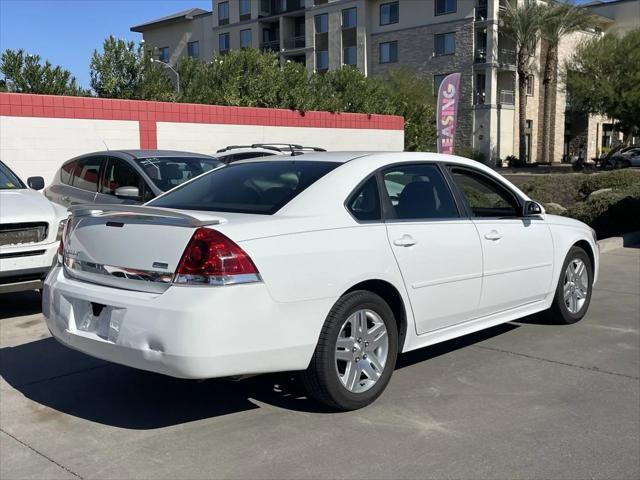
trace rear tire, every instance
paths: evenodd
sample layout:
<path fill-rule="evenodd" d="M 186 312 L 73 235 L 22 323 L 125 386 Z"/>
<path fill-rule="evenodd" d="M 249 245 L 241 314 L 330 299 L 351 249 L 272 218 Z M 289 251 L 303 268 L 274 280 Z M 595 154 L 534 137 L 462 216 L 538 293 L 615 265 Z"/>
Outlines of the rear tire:
<path fill-rule="evenodd" d="M 320 334 L 319 340 L 308 368 L 302 375 L 303 384 L 312 398 L 334 409 L 346 411 L 358 409 L 370 404 L 379 397 L 386 387 L 394 370 L 398 353 L 398 339 L 397 326 L 393 313 L 388 305 L 381 297 L 368 291 L 358 290 L 347 294 L 340 298 L 330 311 Z"/>
<path fill-rule="evenodd" d="M 590 258 L 582 248 L 574 246 L 569 251 L 563 265 L 551 308 L 547 312 L 548 319 L 553 323 L 562 324 L 574 324 L 583 318 L 587 311 L 590 303 L 593 281 L 593 268 Z"/>

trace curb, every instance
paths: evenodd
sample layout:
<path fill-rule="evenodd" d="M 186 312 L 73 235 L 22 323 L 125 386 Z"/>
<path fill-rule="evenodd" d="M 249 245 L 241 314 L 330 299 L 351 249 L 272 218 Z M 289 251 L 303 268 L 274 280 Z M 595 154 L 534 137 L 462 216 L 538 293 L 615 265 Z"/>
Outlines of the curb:
<path fill-rule="evenodd" d="M 640 243 L 640 231 L 623 234 L 622 236 L 606 238 L 607 239 L 599 240 L 598 242 L 600 253 L 604 253 L 613 250 L 634 244 Z"/>

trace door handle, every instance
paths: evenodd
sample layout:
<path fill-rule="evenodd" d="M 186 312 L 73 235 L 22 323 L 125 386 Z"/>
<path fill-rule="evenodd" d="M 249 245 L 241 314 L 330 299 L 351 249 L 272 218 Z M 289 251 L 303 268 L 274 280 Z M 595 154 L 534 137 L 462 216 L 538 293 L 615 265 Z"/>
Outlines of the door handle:
<path fill-rule="evenodd" d="M 496 241 L 501 239 L 503 237 L 502 236 L 499 232 L 495 230 L 491 230 L 491 231 L 485 234 L 484 237 L 486 239 L 492 241 Z"/>
<path fill-rule="evenodd" d="M 406 233 L 405 235 L 404 235 L 400 238 L 393 241 L 393 244 L 397 246 L 408 247 L 415 245 L 418 241 Z"/>

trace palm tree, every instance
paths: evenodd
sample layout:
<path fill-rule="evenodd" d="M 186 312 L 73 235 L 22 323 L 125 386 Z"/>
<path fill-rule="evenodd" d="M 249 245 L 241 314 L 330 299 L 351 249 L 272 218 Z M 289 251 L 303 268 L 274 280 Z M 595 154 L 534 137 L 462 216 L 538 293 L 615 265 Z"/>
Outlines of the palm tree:
<path fill-rule="evenodd" d="M 524 162 L 526 158 L 526 139 L 525 135 L 526 121 L 526 96 L 527 80 L 531 72 L 531 56 L 540 37 L 540 31 L 543 15 L 543 8 L 536 1 L 526 0 L 523 4 L 506 2 L 505 9 L 500 12 L 500 22 L 501 32 L 508 38 L 512 39 L 516 45 L 517 55 L 518 91 L 519 123 L 519 159 Z"/>
<path fill-rule="evenodd" d="M 543 69 L 543 84 L 544 92 L 543 115 L 542 150 L 542 161 L 547 164 L 550 160 L 552 135 L 552 103 L 558 75 L 558 47 L 561 39 L 573 33 L 593 26 L 594 20 L 593 16 L 585 9 L 575 5 L 563 3 L 546 5 L 543 9 L 541 29 L 540 33 L 542 39 L 546 45 L 546 58 Z"/>

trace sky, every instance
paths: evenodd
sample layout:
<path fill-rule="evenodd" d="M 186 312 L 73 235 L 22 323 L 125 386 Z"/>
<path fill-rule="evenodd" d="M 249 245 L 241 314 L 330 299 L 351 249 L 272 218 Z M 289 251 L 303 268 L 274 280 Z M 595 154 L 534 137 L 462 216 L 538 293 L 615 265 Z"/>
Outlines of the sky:
<path fill-rule="evenodd" d="M 129 31 L 130 27 L 150 20 L 193 7 L 211 10 L 211 0 L 0 0 L 0 52 L 9 49 L 22 49 L 29 53 L 38 54 L 55 65 L 59 65 L 71 71 L 81 86 L 89 88 L 89 63 L 93 50 L 101 47 L 103 40 L 111 34 L 117 37 L 137 41 L 141 41 L 141 34 Z"/>
<path fill-rule="evenodd" d="M 212 0 L 0 0 L 0 52 L 9 49 L 22 49 L 31 54 L 38 54 L 55 65 L 59 65 L 69 70 L 76 78 L 80 86 L 89 87 L 89 62 L 93 50 L 101 47 L 103 40 L 112 33 L 115 37 L 138 41 L 142 39 L 140 34 L 128 31 L 130 27 L 150 20 L 193 7 L 211 10 Z"/>

